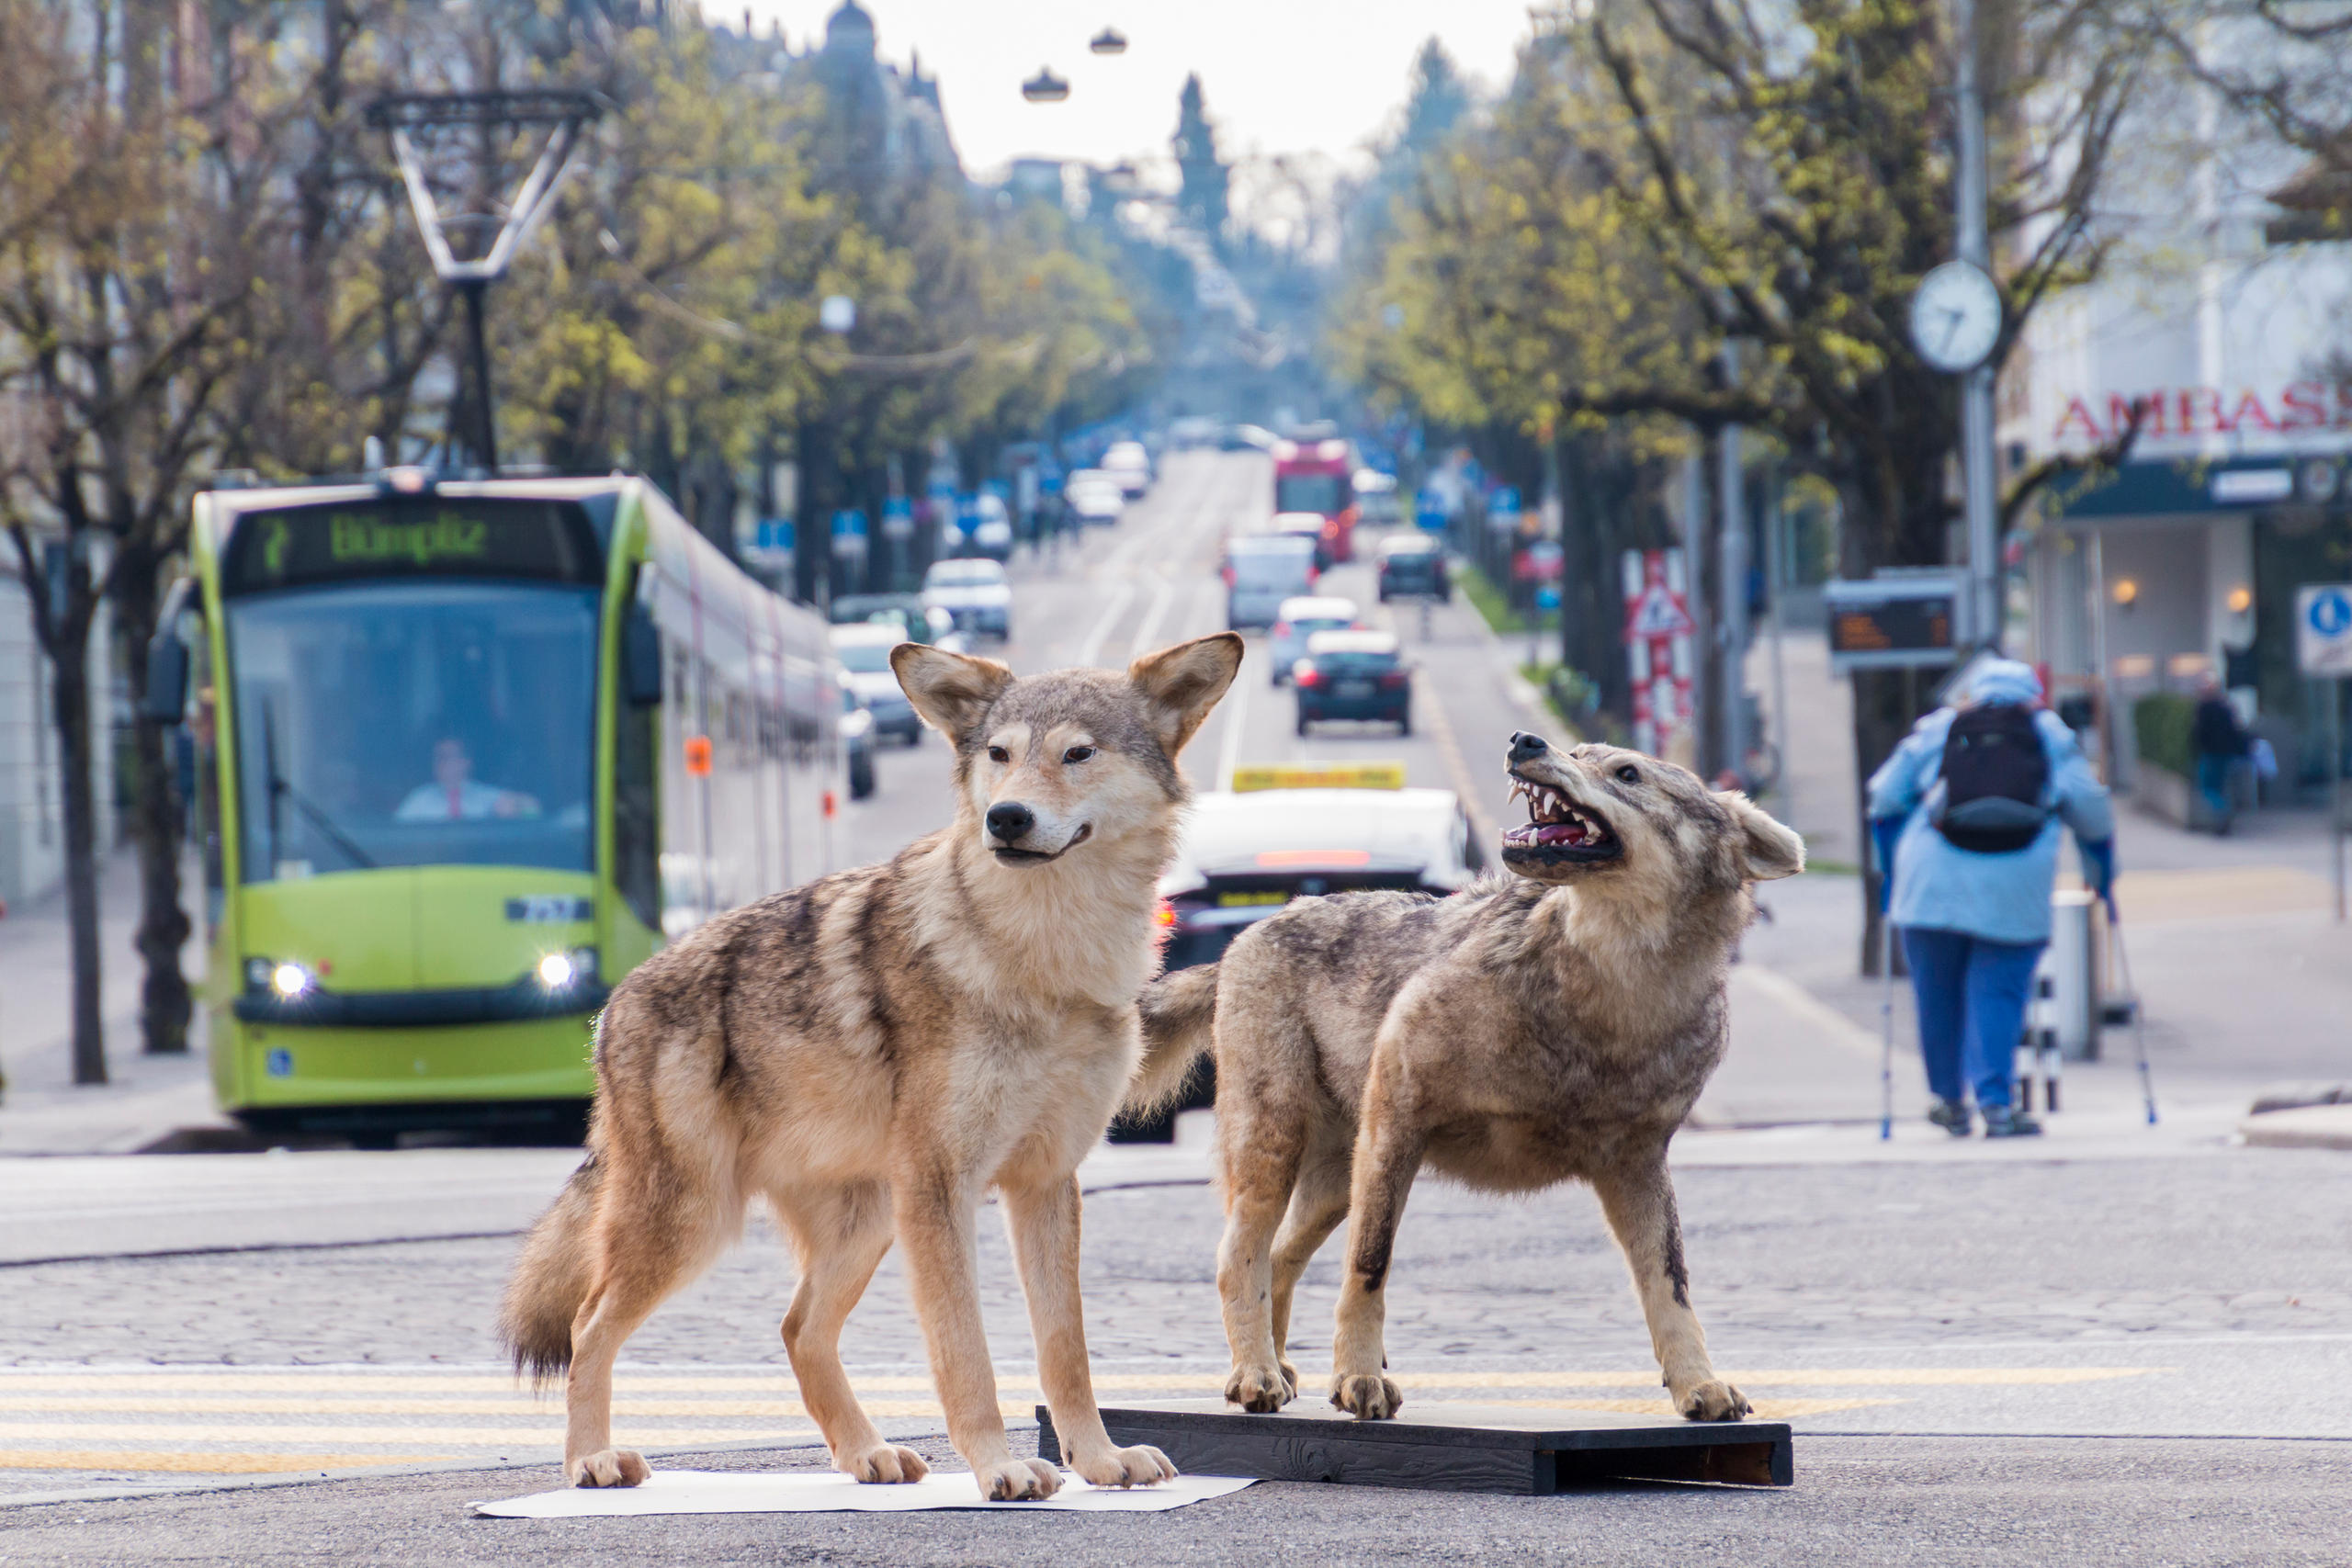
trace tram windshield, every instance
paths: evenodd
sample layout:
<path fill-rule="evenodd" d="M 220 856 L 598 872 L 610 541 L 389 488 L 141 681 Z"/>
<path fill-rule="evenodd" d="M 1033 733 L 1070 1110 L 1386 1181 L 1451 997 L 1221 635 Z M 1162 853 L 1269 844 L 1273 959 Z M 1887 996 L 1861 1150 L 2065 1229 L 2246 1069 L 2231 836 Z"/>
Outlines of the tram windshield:
<path fill-rule="evenodd" d="M 238 598 L 228 606 L 244 881 L 264 882 L 376 867 L 462 863 L 589 870 L 598 592 L 590 587 L 441 580 L 345 584 Z"/>

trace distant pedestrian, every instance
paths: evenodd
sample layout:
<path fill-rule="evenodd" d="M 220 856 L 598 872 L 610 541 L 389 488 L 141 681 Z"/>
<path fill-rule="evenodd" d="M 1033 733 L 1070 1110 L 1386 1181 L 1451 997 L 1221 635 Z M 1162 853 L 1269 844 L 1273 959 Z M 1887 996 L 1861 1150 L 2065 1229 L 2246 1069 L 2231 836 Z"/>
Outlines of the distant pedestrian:
<path fill-rule="evenodd" d="M 2040 1124 L 2012 1105 L 2013 1064 L 2036 964 L 2051 935 L 2051 903 L 2063 823 L 2074 831 L 2086 884 L 2103 898 L 2111 892 L 2113 814 L 2109 795 L 2058 716 L 2041 708 L 2042 686 L 2029 665 L 2001 659 L 1979 666 L 1962 703 L 1925 716 L 1870 781 L 1869 810 L 1883 864 L 1894 867 L 1889 917 L 1900 931 L 1917 998 L 1923 1056 L 1934 1100 L 1928 1119 L 1958 1137 L 1971 1133 L 1970 1091 L 1989 1138 L 2040 1134 Z"/>
<path fill-rule="evenodd" d="M 2209 672 L 2200 682 L 2190 737 L 2195 759 L 2196 786 L 2211 815 L 2211 826 L 2218 837 L 2229 834 L 2234 815 L 2236 776 L 2252 752 L 2252 739 L 2218 679 Z"/>

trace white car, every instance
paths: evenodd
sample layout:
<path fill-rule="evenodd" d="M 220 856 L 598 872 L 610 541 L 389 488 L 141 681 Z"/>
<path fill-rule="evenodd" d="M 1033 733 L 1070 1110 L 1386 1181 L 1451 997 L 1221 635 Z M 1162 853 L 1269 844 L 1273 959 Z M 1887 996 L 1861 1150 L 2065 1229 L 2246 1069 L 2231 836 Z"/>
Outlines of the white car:
<path fill-rule="evenodd" d="M 910 746 L 919 743 L 922 727 L 888 662 L 889 649 L 907 639 L 900 625 L 867 622 L 832 626 L 828 634 L 831 649 L 841 667 L 842 682 L 870 714 L 875 733 L 896 735 Z"/>
<path fill-rule="evenodd" d="M 1084 524 L 1114 525 L 1124 513 L 1125 503 L 1125 493 L 1115 480 L 1100 470 L 1081 470 L 1070 477 L 1065 487 L 1065 497 L 1072 515 Z"/>
<path fill-rule="evenodd" d="M 1113 444 L 1105 452 L 1101 464 L 1102 470 L 1113 476 L 1124 495 L 1131 498 L 1139 496 L 1148 491 L 1153 478 L 1152 466 L 1148 454 L 1139 442 L 1125 441 Z"/>
<path fill-rule="evenodd" d="M 926 607 L 944 611 L 950 616 L 956 629 L 1008 639 L 1012 593 L 1003 565 L 983 558 L 936 561 L 926 573 L 921 597 Z"/>
<path fill-rule="evenodd" d="M 1306 654 L 1308 639 L 1317 632 L 1355 628 L 1359 626 L 1357 606 L 1352 600 L 1335 596 L 1296 596 L 1282 602 L 1270 633 L 1269 654 L 1272 685 L 1281 686 L 1288 679 L 1293 665 Z"/>

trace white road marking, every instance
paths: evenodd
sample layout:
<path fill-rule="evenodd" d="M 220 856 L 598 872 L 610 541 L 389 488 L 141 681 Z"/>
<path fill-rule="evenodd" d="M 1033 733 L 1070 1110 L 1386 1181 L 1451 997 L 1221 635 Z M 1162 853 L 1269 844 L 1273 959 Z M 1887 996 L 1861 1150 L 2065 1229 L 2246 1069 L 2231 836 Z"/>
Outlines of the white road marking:
<path fill-rule="evenodd" d="M 1142 621 L 1138 624 L 1130 646 L 1131 655 L 1138 656 L 1155 649 L 1157 637 L 1177 593 L 1177 581 L 1156 570 L 1153 575 L 1159 586 Z"/>
<path fill-rule="evenodd" d="M 1216 774 L 1212 787 L 1217 790 L 1229 790 L 1245 735 L 1250 692 L 1255 683 L 1245 658 L 1242 671 L 1233 682 L 1221 704 L 1224 728 L 1221 733 Z"/>
<path fill-rule="evenodd" d="M 1101 615 L 1077 651 L 1073 662 L 1077 667 L 1092 667 L 1098 662 L 1101 650 L 1112 629 L 1136 596 L 1136 584 L 1131 579 L 1118 583 Z"/>

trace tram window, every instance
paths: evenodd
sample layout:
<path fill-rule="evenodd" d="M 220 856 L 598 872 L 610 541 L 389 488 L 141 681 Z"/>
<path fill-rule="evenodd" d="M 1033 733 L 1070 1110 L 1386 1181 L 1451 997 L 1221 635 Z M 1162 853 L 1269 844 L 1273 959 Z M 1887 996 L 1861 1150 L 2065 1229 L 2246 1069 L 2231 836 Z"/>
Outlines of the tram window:
<path fill-rule="evenodd" d="M 327 585 L 244 597 L 231 603 L 228 626 L 243 880 L 255 882 L 394 865 L 473 863 L 588 870 L 598 594 L 594 589 L 562 585 L 415 580 Z"/>
<path fill-rule="evenodd" d="M 661 931 L 660 830 L 657 764 L 659 714 L 652 708 L 629 706 L 619 709 L 614 787 L 615 857 L 612 879 L 628 908 L 649 930 Z"/>

